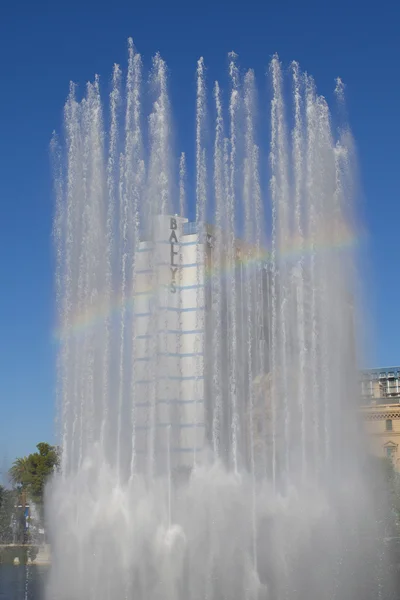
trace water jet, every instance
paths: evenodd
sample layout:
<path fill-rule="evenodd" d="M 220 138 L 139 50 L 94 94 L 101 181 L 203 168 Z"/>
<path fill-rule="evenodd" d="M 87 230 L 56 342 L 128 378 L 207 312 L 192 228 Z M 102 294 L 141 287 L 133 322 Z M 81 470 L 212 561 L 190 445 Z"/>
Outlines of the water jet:
<path fill-rule="evenodd" d="M 149 600 L 252 599 L 383 598 L 383 541 L 366 479 L 360 466 L 363 449 L 352 407 L 356 399 L 357 364 L 354 342 L 354 233 L 351 229 L 352 142 L 348 128 L 334 129 L 326 100 L 317 94 L 313 79 L 293 63 L 290 70 L 291 94 L 285 94 L 282 67 L 276 55 L 270 63 L 271 102 L 258 98 L 254 71 L 241 72 L 236 55 L 229 56 L 229 92 L 225 98 L 218 82 L 208 94 L 203 58 L 198 61 L 195 136 L 195 222 L 190 224 L 184 215 L 191 198 L 187 195 L 186 151 L 173 160 L 171 115 L 166 64 L 158 54 L 147 82 L 140 57 L 130 40 L 127 76 L 115 65 L 107 113 L 101 99 L 99 78 L 87 85 L 86 95 L 79 101 L 73 84 L 65 107 L 65 137 L 52 142 L 55 170 L 56 213 L 54 222 L 57 302 L 59 314 L 58 394 L 63 471 L 52 483 L 48 502 L 54 556 L 48 592 L 51 600 L 128 599 Z M 271 138 L 263 140 L 259 121 L 269 121 Z M 149 114 L 145 113 L 145 92 L 153 97 Z M 212 135 L 207 126 L 211 119 L 215 123 Z"/>

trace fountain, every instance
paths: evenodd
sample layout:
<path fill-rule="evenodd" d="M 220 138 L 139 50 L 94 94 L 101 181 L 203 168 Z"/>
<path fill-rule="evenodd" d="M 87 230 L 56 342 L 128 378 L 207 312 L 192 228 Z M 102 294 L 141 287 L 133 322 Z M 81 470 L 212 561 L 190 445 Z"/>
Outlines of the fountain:
<path fill-rule="evenodd" d="M 130 39 L 126 78 L 115 64 L 107 112 L 102 107 L 99 78 L 88 84 L 85 97 L 79 101 L 73 84 L 65 107 L 65 135 L 63 141 L 54 136 L 56 287 L 59 322 L 58 386 L 59 430 L 62 447 L 62 472 L 50 485 L 47 508 L 52 534 L 52 564 L 48 595 L 53 600 L 126 599 L 148 600 L 365 599 L 387 598 L 383 538 L 363 466 L 364 448 L 355 417 L 357 374 L 353 315 L 355 308 L 352 215 L 352 138 L 345 124 L 335 134 L 326 100 L 317 94 L 313 79 L 291 64 L 289 96 L 278 56 L 270 64 L 272 99 L 269 105 L 258 99 L 254 71 L 241 72 L 234 52 L 229 55 L 229 83 L 226 97 L 217 81 L 208 94 L 203 59 L 198 60 L 195 136 L 195 202 L 189 197 L 185 154 L 174 160 L 166 63 L 156 54 L 148 82 L 144 77 L 141 58 Z M 263 123 L 267 111 L 271 139 L 266 144 Z M 195 220 L 190 224 L 184 213 L 195 204 Z M 337 99 L 342 102 L 343 85 L 338 80 Z"/>

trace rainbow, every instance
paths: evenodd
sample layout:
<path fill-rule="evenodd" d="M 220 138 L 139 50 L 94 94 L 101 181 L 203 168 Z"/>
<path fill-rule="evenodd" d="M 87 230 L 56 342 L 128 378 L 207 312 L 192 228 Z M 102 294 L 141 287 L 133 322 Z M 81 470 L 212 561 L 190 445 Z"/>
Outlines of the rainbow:
<path fill-rule="evenodd" d="M 119 317 L 123 311 L 127 313 L 133 311 L 136 296 L 151 296 L 156 294 L 157 288 L 143 285 L 139 291 L 124 298 L 123 295 L 115 293 L 112 298 L 108 299 L 100 296 L 95 304 L 89 307 L 83 312 L 74 314 L 70 317 L 68 326 L 56 329 L 54 333 L 54 339 L 59 342 L 63 342 L 69 338 L 79 336 L 102 325 L 107 318 L 111 322 Z M 322 253 L 343 251 L 354 246 L 357 239 L 351 230 L 343 225 L 338 231 L 333 244 L 332 241 L 332 231 L 326 228 L 321 228 L 317 238 L 309 239 L 292 237 L 287 246 L 276 251 L 276 260 L 280 262 L 294 263 L 302 258 L 306 259 L 314 254 L 322 255 Z M 254 248 L 246 248 L 242 245 L 232 265 L 230 260 L 225 259 L 220 270 L 224 277 L 240 266 L 247 268 L 256 266 L 261 262 L 265 264 L 271 263 L 272 257 L 272 251 L 264 249 L 262 253 L 255 253 Z M 206 265 L 205 282 L 210 281 L 217 269 L 211 264 Z"/>

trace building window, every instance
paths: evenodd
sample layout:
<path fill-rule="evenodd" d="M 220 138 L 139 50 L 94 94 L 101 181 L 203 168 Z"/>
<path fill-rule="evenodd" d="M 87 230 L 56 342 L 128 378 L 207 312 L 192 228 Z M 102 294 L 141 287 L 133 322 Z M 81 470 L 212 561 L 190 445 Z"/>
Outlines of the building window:
<path fill-rule="evenodd" d="M 392 431 L 393 429 L 392 419 L 386 419 L 386 431 Z"/>
<path fill-rule="evenodd" d="M 386 457 L 392 460 L 394 458 L 395 454 L 396 448 L 392 446 L 385 447 Z"/>

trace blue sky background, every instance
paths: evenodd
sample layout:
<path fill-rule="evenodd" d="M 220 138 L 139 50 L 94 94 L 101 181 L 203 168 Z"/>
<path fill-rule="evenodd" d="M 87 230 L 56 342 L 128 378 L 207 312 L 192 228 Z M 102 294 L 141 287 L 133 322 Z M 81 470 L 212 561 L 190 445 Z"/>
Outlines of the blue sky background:
<path fill-rule="evenodd" d="M 168 63 L 175 120 L 188 137 L 184 145 L 193 144 L 194 122 L 195 63 L 200 55 L 204 55 L 210 81 L 221 75 L 227 64 L 226 53 L 233 49 L 239 54 L 241 66 L 255 68 L 259 83 L 265 90 L 264 73 L 271 57 L 276 51 L 287 66 L 293 58 L 315 77 L 319 92 L 330 97 L 334 87 L 334 78 L 340 75 L 345 82 L 350 122 L 357 142 L 363 194 L 363 216 L 368 232 L 369 275 L 365 289 L 372 312 L 375 336 L 370 361 L 377 366 L 400 363 L 399 340 L 400 326 L 398 295 L 400 291 L 398 239 L 400 107 L 400 37 L 398 31 L 400 8 L 394 1 L 373 2 L 340 0 L 328 3 L 313 0 L 269 2 L 265 0 L 184 2 L 179 0 L 143 2 L 89 0 L 62 2 L 22 1 L 14 3 L 4 0 L 0 9 L 0 322 L 0 465 L 5 454 L 10 462 L 16 455 L 31 452 L 37 442 L 53 438 L 54 364 L 51 227 L 52 201 L 48 146 L 52 130 L 61 128 L 62 110 L 71 78 L 82 86 L 98 72 L 108 82 L 113 62 L 126 65 L 126 39 L 130 35 L 147 63 L 158 49 Z"/>

